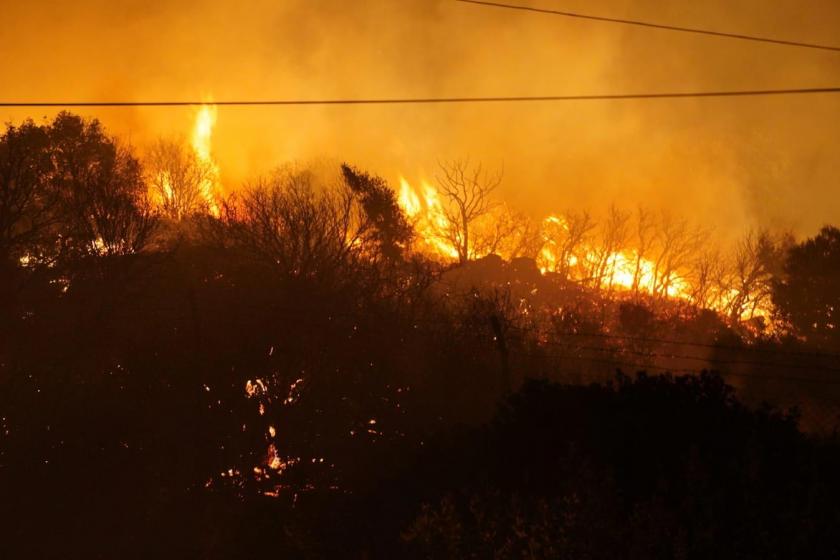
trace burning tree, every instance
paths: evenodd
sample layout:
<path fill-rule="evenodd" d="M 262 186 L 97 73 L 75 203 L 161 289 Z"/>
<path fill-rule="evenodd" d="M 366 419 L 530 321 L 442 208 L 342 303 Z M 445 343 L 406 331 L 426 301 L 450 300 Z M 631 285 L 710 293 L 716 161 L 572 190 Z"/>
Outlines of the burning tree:
<path fill-rule="evenodd" d="M 455 249 L 460 263 L 464 263 L 474 256 L 476 241 L 473 237 L 476 223 L 493 211 L 496 205 L 490 195 L 501 184 L 502 172 L 489 172 L 480 164 L 472 166 L 468 160 L 456 160 L 439 165 L 441 173 L 437 178 L 439 190 L 444 199 L 443 210 L 446 220 L 444 228 L 440 233 Z"/>
<path fill-rule="evenodd" d="M 661 298 L 667 297 L 676 292 L 683 292 L 686 287 L 685 282 L 681 277 L 681 272 L 687 268 L 702 242 L 704 235 L 702 231 L 691 227 L 687 220 L 677 220 L 667 214 L 663 213 L 656 232 L 656 249 L 652 279 L 652 293 Z"/>
<path fill-rule="evenodd" d="M 735 249 L 731 264 L 729 287 L 730 296 L 727 302 L 728 314 L 732 320 L 745 319 L 752 319 L 755 315 L 768 310 L 771 304 L 772 286 L 773 279 L 781 274 L 785 255 L 792 242 L 788 236 L 774 236 L 766 231 L 749 231 L 741 240 Z"/>
<path fill-rule="evenodd" d="M 539 250 L 539 235 L 538 226 L 526 215 L 511 209 L 507 204 L 499 204 L 488 214 L 480 222 L 471 234 L 474 241 L 474 256 L 484 256 L 492 254 L 503 256 L 508 259 L 513 259 L 519 257 L 534 257 Z"/>
<path fill-rule="evenodd" d="M 363 241 L 372 229 L 371 222 L 349 188 L 344 185 L 318 190 L 311 172 L 286 169 L 256 180 L 225 205 L 222 218 L 227 227 L 230 238 L 243 249 L 276 266 L 292 277 L 326 280 L 337 278 L 339 274 L 350 275 L 362 258 L 365 249 Z"/>
<path fill-rule="evenodd" d="M 617 273 L 625 273 L 626 258 L 622 254 L 626 249 L 629 233 L 629 214 L 620 210 L 615 206 L 611 206 L 601 228 L 601 242 L 594 252 L 593 266 L 590 275 L 593 285 L 597 289 L 606 288 L 611 291 Z"/>
<path fill-rule="evenodd" d="M 699 252 L 692 263 L 689 276 L 691 287 L 691 301 L 701 309 L 720 309 L 724 307 L 728 288 L 728 269 L 725 257 L 717 248 L 709 248 Z"/>
<path fill-rule="evenodd" d="M 152 148 L 148 156 L 149 181 L 154 199 L 165 215 L 174 220 L 180 220 L 191 215 L 210 213 L 218 217 L 219 211 L 216 193 L 219 180 L 219 169 L 212 156 L 211 149 L 212 132 L 216 121 L 216 107 L 212 105 L 202 105 L 196 114 L 190 144 L 180 139 L 159 140 Z"/>
<path fill-rule="evenodd" d="M 570 279 L 573 271 L 586 257 L 586 248 L 596 225 L 588 211 L 568 211 L 562 216 L 550 216 L 543 222 L 543 234 L 545 242 L 540 255 L 544 270 L 554 272 L 566 279 Z"/>
<path fill-rule="evenodd" d="M 151 149 L 147 156 L 148 179 L 152 194 L 163 214 L 172 220 L 180 220 L 191 215 L 210 212 L 213 204 L 206 186 L 214 181 L 215 171 L 211 163 L 201 159 L 184 141 L 172 139 L 160 139 Z"/>
<path fill-rule="evenodd" d="M 633 258 L 633 274 L 631 287 L 634 294 L 638 295 L 640 288 L 646 276 L 650 276 L 646 266 L 647 259 L 655 241 L 655 233 L 653 215 L 650 211 L 645 208 L 640 206 L 637 210 L 636 214 L 635 229 L 635 248 Z"/>

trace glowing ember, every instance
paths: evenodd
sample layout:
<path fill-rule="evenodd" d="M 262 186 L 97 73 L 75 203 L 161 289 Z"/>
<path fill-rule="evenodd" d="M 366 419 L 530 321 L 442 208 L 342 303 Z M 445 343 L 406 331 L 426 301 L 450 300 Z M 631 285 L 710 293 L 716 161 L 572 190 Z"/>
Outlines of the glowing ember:
<path fill-rule="evenodd" d="M 300 387 L 303 383 L 305 379 L 299 378 L 297 380 L 290 384 L 289 392 L 287 397 L 283 400 L 283 405 L 291 405 L 299 398 L 300 394 Z"/>
<path fill-rule="evenodd" d="M 267 463 L 268 467 L 274 470 L 280 470 L 285 468 L 285 464 L 279 456 L 276 448 L 273 444 L 269 446 L 268 452 Z"/>
<path fill-rule="evenodd" d="M 266 386 L 262 379 L 257 378 L 255 381 L 247 380 L 245 386 L 246 395 L 249 397 L 253 397 L 262 394 L 266 393 Z"/>
<path fill-rule="evenodd" d="M 266 461 L 267 467 L 277 472 L 278 474 L 282 474 L 287 468 L 299 462 L 300 458 L 294 458 L 290 457 L 286 459 L 281 458 L 277 449 L 273 444 L 269 445 L 267 452 Z"/>

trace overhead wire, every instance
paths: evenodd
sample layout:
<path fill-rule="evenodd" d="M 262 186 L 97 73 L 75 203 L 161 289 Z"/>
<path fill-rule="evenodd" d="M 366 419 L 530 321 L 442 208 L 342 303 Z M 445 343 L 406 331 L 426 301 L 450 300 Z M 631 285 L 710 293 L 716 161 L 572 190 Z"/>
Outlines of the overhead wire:
<path fill-rule="evenodd" d="M 407 105 L 430 104 L 510 103 L 638 100 L 741 97 L 829 94 L 840 93 L 840 86 L 770 89 L 692 91 L 684 92 L 653 92 L 600 94 L 540 95 L 526 96 L 488 96 L 432 97 L 368 98 L 307 99 L 221 100 L 217 101 L 199 100 L 155 100 L 138 101 L 118 100 L 84 101 L 65 100 L 53 101 L 0 101 L 0 107 L 13 108 L 21 108 L 122 107 L 174 107 L 211 105 L 218 106 L 323 106 L 346 105 Z"/>
<path fill-rule="evenodd" d="M 718 350 L 727 350 L 737 352 L 750 352 L 768 354 L 779 354 L 806 357 L 828 358 L 840 360 L 840 354 L 832 353 L 804 351 L 778 349 L 749 346 L 738 346 L 714 343 L 705 343 L 663 338 L 613 334 L 609 333 L 591 333 L 566 331 L 551 334 L 560 337 L 574 337 L 611 339 L 660 344 L 696 347 Z M 528 330 L 513 326 L 513 330 Z"/>
<path fill-rule="evenodd" d="M 811 371 L 823 371 L 835 373 L 840 373 L 840 369 L 821 366 L 812 366 L 797 364 L 776 364 L 768 362 L 761 362 L 738 360 L 713 359 L 708 357 L 648 352 L 631 349 L 621 348 L 599 347 L 568 344 L 556 341 L 540 342 L 538 345 L 543 346 L 561 347 L 567 349 L 577 349 L 604 353 L 629 354 L 656 359 L 686 360 L 707 363 L 713 366 L 730 365 L 744 365 L 769 368 L 800 369 Z M 764 379 L 776 379 L 790 381 L 800 381 L 833 384 L 840 384 L 840 378 L 834 379 L 810 377 L 788 376 L 772 375 L 774 376 L 755 375 Z M 648 368 L 647 364 L 637 364 L 633 367 L 644 366 Z M 681 368 L 669 368 L 673 369 L 683 369 Z"/>
<path fill-rule="evenodd" d="M 481 0 L 453 0 L 457 2 L 486 7 L 520 11 L 588 20 L 642 27 L 670 31 L 696 34 L 733 39 L 773 44 L 794 47 L 840 52 L 840 46 L 789 40 L 737 33 L 687 27 L 637 20 L 602 16 L 515 4 Z"/>

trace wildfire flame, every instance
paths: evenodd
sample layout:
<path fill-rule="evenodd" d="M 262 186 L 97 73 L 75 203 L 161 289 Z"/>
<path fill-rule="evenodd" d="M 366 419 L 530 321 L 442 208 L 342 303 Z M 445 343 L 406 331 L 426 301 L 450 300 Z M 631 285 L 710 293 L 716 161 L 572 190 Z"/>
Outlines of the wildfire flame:
<path fill-rule="evenodd" d="M 198 186 L 198 193 L 204 208 L 214 216 L 219 216 L 219 208 L 216 197 L 216 187 L 218 186 L 219 168 L 212 156 L 212 136 L 217 117 L 217 109 L 215 105 L 202 105 L 196 113 L 189 146 L 196 163 L 201 169 L 202 178 Z M 155 187 L 150 188 L 152 199 L 157 205 L 164 209 L 168 207 L 173 215 L 178 219 L 195 210 L 188 203 L 184 203 L 179 199 L 183 196 L 177 192 L 177 185 L 173 184 L 173 170 L 165 166 L 157 174 Z"/>
<path fill-rule="evenodd" d="M 657 281 L 665 285 L 664 292 L 668 297 L 687 300 L 691 300 L 691 287 L 684 279 L 672 272 L 667 279 L 657 278 L 656 266 L 654 262 L 638 255 L 635 251 L 618 251 L 603 255 L 589 245 L 583 244 L 576 250 L 576 254 L 571 254 L 566 257 L 566 262 L 561 264 L 562 257 L 552 238 L 547 237 L 537 260 L 539 268 L 543 274 L 556 270 L 563 264 L 571 271 L 579 269 L 590 271 L 601 265 L 600 274 L 604 284 L 609 288 L 629 290 L 635 289 L 641 292 L 652 294 L 657 290 Z M 568 232 L 568 225 L 562 217 L 551 215 L 544 220 L 544 228 L 559 227 Z M 572 279 L 581 280 L 585 279 L 572 275 Z"/>
<path fill-rule="evenodd" d="M 422 192 L 416 191 L 405 178 L 400 178 L 400 186 L 399 203 L 406 215 L 412 222 L 425 252 L 440 256 L 446 259 L 458 259 L 458 250 L 448 238 L 447 233 L 452 230 L 450 222 L 446 215 L 437 190 L 425 181 L 421 182 Z"/>
<path fill-rule="evenodd" d="M 635 250 L 621 250 L 607 254 L 595 247 L 582 243 L 576 247 L 574 253 L 563 255 L 550 231 L 569 230 L 566 220 L 561 216 L 549 215 L 542 221 L 543 243 L 536 260 L 540 271 L 545 274 L 563 269 L 572 281 L 592 281 L 592 271 L 597 269 L 598 287 L 657 295 L 692 302 L 693 285 L 678 271 L 671 271 L 665 278 L 652 260 L 639 256 Z M 399 205 L 412 224 L 417 235 L 416 250 L 443 261 L 454 261 L 460 257 L 455 241 L 459 238 L 458 226 L 452 222 L 447 212 L 447 202 L 435 187 L 422 179 L 418 189 L 401 176 L 398 198 Z M 217 106 L 210 104 L 200 106 L 196 114 L 191 137 L 191 147 L 198 162 L 210 170 L 200 186 L 201 195 L 210 213 L 218 217 L 219 211 L 216 196 L 219 168 L 212 156 L 212 137 L 217 118 Z M 726 306 L 738 296 L 737 291 L 718 294 L 718 311 L 723 311 Z M 171 184 L 164 178 L 164 195 L 171 196 Z M 470 258 L 480 258 L 487 255 L 480 252 L 470 248 Z M 771 310 L 755 309 L 750 315 L 769 315 Z M 506 258 L 511 255 L 499 255 Z"/>
<path fill-rule="evenodd" d="M 200 185 L 201 194 L 211 213 L 216 216 L 220 215 L 214 192 L 219 173 L 219 168 L 212 156 L 212 135 L 217 119 L 217 107 L 213 105 L 202 105 L 196 115 L 191 142 L 192 148 L 199 162 L 209 168 L 210 172 Z"/>
<path fill-rule="evenodd" d="M 569 228 L 565 218 L 555 215 L 549 215 L 542 222 L 543 244 L 537 256 L 537 265 L 543 275 L 565 269 L 569 279 L 580 282 L 593 281 L 593 271 L 597 270 L 598 286 L 609 290 L 630 291 L 652 295 L 663 295 L 669 298 L 690 302 L 694 301 L 693 286 L 681 271 L 661 272 L 654 261 L 640 256 L 637 251 L 631 249 L 612 252 L 606 255 L 596 247 L 583 243 L 576 247 L 573 254 L 563 255 L 555 240 L 548 232 L 568 233 Z M 404 178 L 400 178 L 399 205 L 414 226 L 418 239 L 417 250 L 444 261 L 458 260 L 458 250 L 451 240 L 457 226 L 449 221 L 440 193 L 426 181 L 420 181 L 421 189 L 416 189 Z M 722 312 L 738 295 L 736 289 L 717 294 L 716 310 Z M 772 310 L 760 308 L 749 311 L 742 319 L 748 319 L 754 316 L 769 316 Z M 487 255 L 483 254 L 470 255 L 476 259 Z M 511 257 L 503 254 L 503 258 Z"/>
<path fill-rule="evenodd" d="M 579 268 L 591 271 L 599 262 L 603 263 L 601 274 L 609 288 L 635 289 L 652 294 L 656 288 L 656 276 L 655 263 L 645 258 L 640 258 L 635 251 L 617 251 L 604 256 L 591 246 L 584 244 L 576 249 L 576 254 L 567 254 L 565 263 L 561 262 L 563 258 L 553 239 L 545 235 L 544 243 L 537 260 L 538 266 L 543 274 L 556 271 L 564 264 L 566 268 L 573 271 Z M 673 275 L 668 279 L 667 296 L 686 299 L 690 288 L 682 279 Z M 551 215 L 544 220 L 544 230 L 558 227 L 568 233 L 568 225 L 562 217 Z"/>

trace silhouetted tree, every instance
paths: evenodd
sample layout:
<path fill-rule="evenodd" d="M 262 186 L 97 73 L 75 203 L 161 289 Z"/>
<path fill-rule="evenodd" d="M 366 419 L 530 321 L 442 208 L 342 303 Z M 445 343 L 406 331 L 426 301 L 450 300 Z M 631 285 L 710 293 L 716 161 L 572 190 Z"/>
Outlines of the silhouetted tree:
<path fill-rule="evenodd" d="M 444 199 L 443 207 L 447 222 L 447 230 L 439 233 L 457 249 L 459 262 L 463 264 L 475 255 L 474 227 L 477 221 L 491 212 L 495 205 L 490 195 L 501 184 L 502 172 L 490 173 L 480 165 L 471 165 L 468 160 L 456 160 L 451 162 L 440 164 L 440 174 L 437 178 L 439 189 Z"/>
<path fill-rule="evenodd" d="M 732 295 L 727 305 L 730 320 L 752 319 L 758 310 L 767 310 L 771 301 L 771 281 L 781 273 L 785 254 L 791 242 L 788 236 L 773 236 L 769 231 L 750 231 L 740 241 L 735 250 L 728 287 Z"/>
<path fill-rule="evenodd" d="M 689 276 L 691 287 L 690 295 L 693 303 L 697 306 L 704 309 L 719 309 L 725 301 L 725 296 L 728 291 L 727 273 L 726 264 L 719 250 L 715 248 L 706 248 L 698 252 L 691 264 Z"/>
<path fill-rule="evenodd" d="M 653 282 L 652 292 L 660 298 L 667 297 L 673 282 L 679 278 L 680 274 L 690 263 L 692 257 L 696 252 L 704 238 L 704 234 L 701 230 L 692 228 L 686 220 L 677 220 L 664 212 L 656 230 L 656 255 L 654 259 Z"/>
<path fill-rule="evenodd" d="M 410 244 L 414 232 L 398 204 L 394 192 L 382 178 L 370 175 L 344 163 L 341 170 L 345 182 L 360 202 L 370 224 L 370 229 L 367 233 L 365 242 L 375 244 L 374 253 L 380 255 L 389 260 L 400 258 L 405 250 Z"/>
<path fill-rule="evenodd" d="M 98 120 L 87 120 L 65 112 L 59 114 L 51 124 L 38 126 L 29 121 L 20 127 L 9 127 L 0 142 L 0 252 L 4 262 L 17 260 L 24 264 L 53 263 L 58 259 L 75 259 L 80 257 L 135 253 L 146 245 L 156 225 L 156 216 L 149 203 L 140 165 L 130 149 L 105 133 Z"/>
<path fill-rule="evenodd" d="M 20 127 L 9 126 L 0 139 L 0 267 L 16 266 L 22 258 L 26 263 L 40 258 L 38 247 L 44 241 L 45 232 L 55 219 L 53 211 L 56 200 L 49 188 L 53 167 L 50 149 L 49 128 L 27 120 Z"/>
<path fill-rule="evenodd" d="M 502 256 L 509 260 L 520 257 L 535 257 L 539 249 L 539 232 L 537 228 L 529 217 L 510 208 L 507 204 L 502 203 L 497 205 L 474 226 L 472 235 L 474 242 L 474 254 L 479 255 L 487 255 L 494 254 Z"/>
<path fill-rule="evenodd" d="M 632 287 L 634 294 L 638 295 L 643 280 L 646 273 L 645 269 L 643 265 L 645 259 L 649 259 L 656 237 L 654 220 L 651 212 L 645 208 L 641 206 L 637 208 L 635 224 L 634 239 L 634 266 Z"/>
<path fill-rule="evenodd" d="M 546 220 L 543 225 L 543 237 L 555 259 L 553 272 L 558 273 L 563 279 L 570 279 L 573 271 L 582 267 L 586 260 L 585 247 L 591 239 L 592 233 L 596 226 L 595 222 L 587 211 L 567 211 L 560 217 L 552 217 Z"/>
<path fill-rule="evenodd" d="M 147 176 L 152 192 L 164 215 L 173 220 L 181 220 L 192 215 L 206 213 L 211 209 L 211 204 L 209 188 L 215 179 L 215 170 L 209 162 L 200 160 L 193 150 L 182 140 L 174 139 L 160 139 L 152 147 L 146 157 Z"/>
<path fill-rule="evenodd" d="M 227 204 L 223 217 L 239 249 L 259 256 L 292 277 L 326 280 L 336 280 L 343 274 L 348 279 L 363 259 L 363 241 L 373 230 L 372 222 L 347 185 L 318 190 L 313 174 L 309 171 L 279 170 L 268 176 L 257 180 L 244 188 L 242 192 Z"/>
<path fill-rule="evenodd" d="M 590 274 L 593 286 L 598 290 L 605 286 L 612 291 L 616 270 L 615 255 L 625 249 L 629 234 L 629 214 L 622 211 L 613 205 L 609 209 L 608 213 L 602 225 L 600 236 L 600 244 L 595 251 L 594 260 Z"/>
<path fill-rule="evenodd" d="M 107 135 L 98 120 L 86 120 L 68 113 L 62 113 L 56 119 L 50 129 L 54 173 L 51 183 L 60 201 L 61 229 L 58 243 L 61 252 L 73 257 L 88 255 L 116 255 L 136 253 L 145 247 L 155 227 L 157 218 L 147 198 L 147 188 L 143 178 L 140 164 L 129 149 Z"/>
<path fill-rule="evenodd" d="M 789 251 L 784 266 L 783 275 L 772 282 L 772 299 L 779 317 L 810 343 L 840 350 L 840 229 L 825 226 L 816 236 L 794 246 Z"/>

